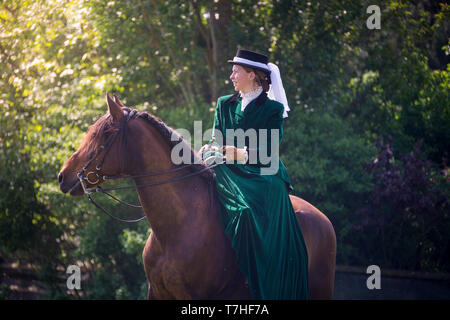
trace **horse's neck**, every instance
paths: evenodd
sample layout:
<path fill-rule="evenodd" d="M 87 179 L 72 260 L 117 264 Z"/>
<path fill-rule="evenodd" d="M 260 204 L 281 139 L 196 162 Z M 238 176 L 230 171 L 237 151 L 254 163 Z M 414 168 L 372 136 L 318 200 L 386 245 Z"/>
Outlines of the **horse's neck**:
<path fill-rule="evenodd" d="M 231 244 L 222 229 L 218 210 L 215 186 L 211 185 L 211 194 L 209 194 L 210 184 L 198 174 L 182 180 L 150 187 L 137 187 L 140 200 L 152 229 L 152 236 L 151 245 L 145 248 L 143 255 L 148 258 L 163 257 L 164 266 L 169 266 L 181 273 L 180 279 L 185 282 L 190 289 L 197 288 L 203 283 L 208 282 L 207 286 L 202 288 L 200 296 L 211 296 L 225 288 L 233 288 L 240 285 L 236 283 L 244 279 L 238 270 Z M 174 167 L 170 158 L 170 147 L 161 139 L 152 142 L 154 135 L 135 137 L 140 139 L 140 151 L 131 154 L 142 154 L 138 160 L 141 164 L 144 172 L 155 172 L 167 170 Z M 163 180 L 189 173 L 189 169 L 184 169 L 175 173 L 156 177 L 135 179 L 136 185 Z M 173 274 L 172 269 L 166 272 Z M 149 134 L 154 133 L 154 127 Z M 243 297 L 249 297 L 246 293 Z"/>
<path fill-rule="evenodd" d="M 202 224 L 202 228 L 208 227 L 208 219 L 204 218 L 210 214 L 208 184 L 203 178 L 196 175 L 182 180 L 149 187 L 137 187 L 139 198 L 153 232 L 162 245 L 166 244 L 168 245 L 179 242 L 189 232 L 196 232 L 195 228 Z M 146 140 L 144 136 L 140 141 L 139 161 L 139 165 L 142 170 L 141 173 L 150 173 L 164 171 L 175 168 L 170 157 L 170 149 L 168 145 L 160 139 L 154 139 Z M 134 178 L 137 186 L 166 180 L 188 174 L 190 172 L 188 168 L 172 173 L 149 177 Z M 155 132 L 152 132 L 152 137 L 155 137 Z"/>

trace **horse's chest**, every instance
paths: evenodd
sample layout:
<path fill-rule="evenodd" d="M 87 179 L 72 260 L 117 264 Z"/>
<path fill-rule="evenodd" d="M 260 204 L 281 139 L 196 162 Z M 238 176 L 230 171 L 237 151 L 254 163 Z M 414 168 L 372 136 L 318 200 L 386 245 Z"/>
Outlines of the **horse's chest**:
<path fill-rule="evenodd" d="M 175 265 L 175 261 L 161 261 L 160 263 L 156 264 L 154 268 L 151 268 L 149 275 L 149 281 L 155 295 L 159 299 L 193 299 L 192 295 L 189 291 L 189 287 L 186 282 L 184 274 L 179 270 L 179 266 Z"/>
<path fill-rule="evenodd" d="M 144 250 L 143 257 L 146 275 L 152 289 L 152 294 L 158 299 L 190 299 L 192 298 L 188 290 L 188 286 L 185 280 L 183 269 L 178 260 L 170 257 L 170 255 L 164 254 L 156 239 L 152 239 L 150 237 Z"/>

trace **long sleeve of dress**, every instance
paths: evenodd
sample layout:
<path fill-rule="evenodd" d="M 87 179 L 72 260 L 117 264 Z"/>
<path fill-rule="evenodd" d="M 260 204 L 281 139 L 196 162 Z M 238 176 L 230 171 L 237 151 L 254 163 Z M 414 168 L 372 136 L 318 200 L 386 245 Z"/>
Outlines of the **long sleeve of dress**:
<path fill-rule="evenodd" d="M 279 109 L 274 112 L 269 118 L 264 128 L 259 129 L 266 129 L 267 135 L 265 136 L 258 132 L 258 141 L 256 150 L 249 145 L 246 146 L 249 150 L 249 164 L 251 164 L 262 167 L 269 166 L 268 161 L 278 160 L 279 156 L 279 144 L 281 143 L 283 136 L 283 110 Z M 276 140 L 272 141 L 272 135 Z M 277 135 L 279 139 L 276 139 Z"/>

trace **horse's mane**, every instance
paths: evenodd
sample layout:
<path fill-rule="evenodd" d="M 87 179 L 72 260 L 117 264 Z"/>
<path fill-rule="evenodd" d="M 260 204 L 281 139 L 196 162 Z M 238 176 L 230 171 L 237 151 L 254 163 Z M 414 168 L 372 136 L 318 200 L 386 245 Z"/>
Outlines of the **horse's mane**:
<path fill-rule="evenodd" d="M 182 143 L 183 145 L 183 150 L 190 150 L 191 165 L 187 167 L 191 172 L 198 172 L 208 167 L 199 158 L 189 143 L 172 128 L 166 124 L 159 118 L 146 112 L 137 112 L 132 118 L 140 118 L 144 120 L 158 132 L 171 149 L 177 144 Z M 114 131 L 119 130 L 121 131 L 119 138 L 121 144 L 124 148 L 128 142 L 127 138 L 126 121 L 120 126 L 114 125 L 110 114 L 105 114 L 97 121 L 92 125 L 82 143 L 81 148 L 86 148 L 88 152 L 94 152 L 99 148 L 102 141 L 95 138 Z M 215 174 L 213 170 L 207 169 L 199 175 L 209 181 L 210 179 L 215 180 Z M 122 111 L 129 114 L 133 110 L 127 107 L 122 107 Z M 119 153 L 118 158 L 122 162 L 122 157 Z M 178 138 L 175 140 L 172 138 Z"/>
<path fill-rule="evenodd" d="M 190 150 L 190 157 L 192 165 L 189 166 L 192 172 L 198 172 L 208 167 L 201 161 L 194 150 L 192 149 L 190 144 L 172 128 L 165 123 L 157 117 L 146 112 L 138 112 L 136 117 L 138 117 L 145 120 L 152 126 L 156 129 L 166 143 L 169 145 L 170 149 L 182 142 L 184 149 L 182 150 Z M 215 175 L 214 171 L 210 169 L 207 169 L 200 175 L 208 180 L 209 179 L 214 179 Z M 176 140 L 173 139 L 175 136 Z"/>

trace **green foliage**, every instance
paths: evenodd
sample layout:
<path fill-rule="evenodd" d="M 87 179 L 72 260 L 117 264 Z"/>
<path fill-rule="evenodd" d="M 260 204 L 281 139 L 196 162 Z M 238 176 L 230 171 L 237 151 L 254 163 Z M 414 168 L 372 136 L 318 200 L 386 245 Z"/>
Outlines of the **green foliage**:
<path fill-rule="evenodd" d="M 371 189 L 370 175 L 365 168 L 365 164 L 377 154 L 375 148 L 366 142 L 365 138 L 354 132 L 347 122 L 335 116 L 307 110 L 297 109 L 290 114 L 285 124 L 286 130 L 286 138 L 282 141 L 280 155 L 288 170 L 296 195 L 314 205 L 328 216 L 336 231 L 338 242 L 338 263 L 349 263 L 345 256 L 349 250 L 356 251 L 358 244 L 351 241 L 345 241 L 350 231 L 349 227 L 352 223 L 352 212 L 366 204 L 368 194 Z"/>
<path fill-rule="evenodd" d="M 90 276 L 84 284 L 87 298 L 114 299 L 141 299 L 146 297 L 147 289 L 142 260 L 142 252 L 150 232 L 148 224 L 144 221 L 137 224 L 130 225 L 116 221 L 96 210 L 84 225 L 77 230 L 80 239 L 80 245 L 75 253 L 78 259 L 82 261 L 87 261 L 86 267 Z M 124 218 L 138 217 L 143 212 L 116 204 L 106 197 L 94 196 L 96 200 L 113 215 Z M 133 203 L 138 203 L 135 191 L 123 191 L 115 196 Z M 129 185 L 131 181 L 127 181 L 114 186 Z"/>
<path fill-rule="evenodd" d="M 352 230 L 358 230 L 357 240 L 360 245 L 371 249 L 373 259 L 382 262 L 383 267 L 405 269 L 420 269 L 448 271 L 449 267 L 448 260 L 450 247 L 443 245 L 450 243 L 450 236 L 446 231 L 450 227 L 448 182 L 446 177 L 439 175 L 433 170 L 431 162 L 426 160 L 421 149 L 422 139 L 416 144 L 413 151 L 403 155 L 400 159 L 394 157 L 391 147 L 392 141 L 388 140 L 385 144 L 380 139 L 377 143 L 378 153 L 375 161 L 368 163 L 368 168 L 372 174 L 373 185 L 367 205 L 360 207 L 352 216 Z M 373 235 L 379 240 L 374 241 Z"/>
<path fill-rule="evenodd" d="M 147 288 L 140 254 L 150 231 L 145 222 L 132 226 L 115 223 L 82 198 L 72 198 L 59 192 L 57 173 L 77 147 L 89 125 L 106 112 L 104 91 L 117 93 L 127 105 L 155 114 L 173 128 L 184 128 L 193 133 L 193 122 L 201 120 L 204 131 L 211 126 L 216 98 L 232 92 L 229 79 L 230 67 L 225 61 L 234 56 L 237 46 L 268 53 L 271 60 L 279 65 L 292 112 L 285 122 L 285 133 L 280 153 L 294 185 L 296 194 L 322 210 L 333 221 L 338 239 L 338 264 L 371 264 L 381 236 L 379 232 L 363 232 L 355 227 L 355 212 L 368 205 L 378 183 L 364 166 L 378 155 L 374 145 L 377 138 L 391 136 L 395 160 L 412 151 L 417 141 L 423 138 L 423 157 L 431 162 L 427 177 L 437 182 L 435 189 L 449 196 L 448 178 L 441 174 L 447 170 L 450 135 L 450 115 L 448 62 L 450 7 L 443 2 L 378 1 L 382 12 L 381 30 L 368 30 L 366 25 L 368 1 L 332 1 L 327 3 L 298 0 L 264 1 L 170 1 L 10 0 L 0 3 L 0 256 L 10 261 L 35 263 L 41 279 L 50 286 L 49 298 L 68 298 L 57 275 L 70 264 L 81 263 L 89 276 L 82 283 L 82 298 L 127 299 L 145 298 Z M 413 268 L 443 272 L 448 239 L 442 236 L 448 217 L 436 214 L 422 238 L 416 238 L 418 220 L 401 218 L 393 202 L 386 201 L 378 210 L 391 214 L 394 222 L 384 226 L 384 235 L 396 235 L 396 222 L 401 221 L 404 237 L 391 237 L 393 253 L 382 258 L 387 265 L 398 267 L 412 256 L 419 257 Z M 129 217 L 139 215 L 105 199 L 98 200 L 115 215 Z M 138 202 L 133 190 L 117 194 L 130 202 Z M 8 288 L 2 288 L 0 295 L 9 296 Z M 407 172 L 399 169 L 399 175 L 407 176 Z M 422 243 L 418 253 L 417 241 Z"/>

